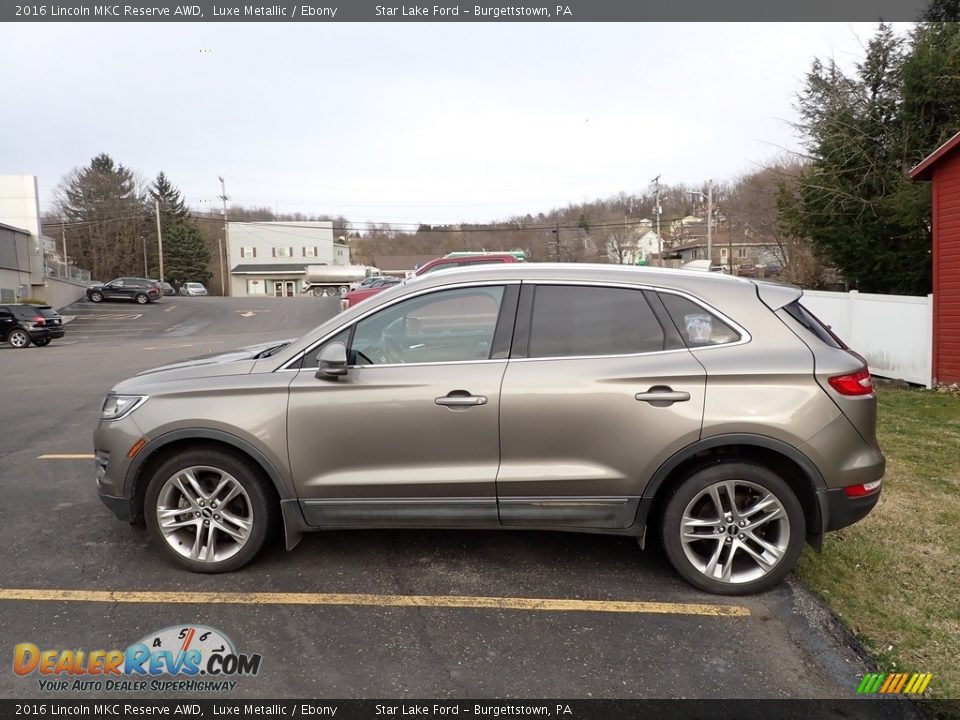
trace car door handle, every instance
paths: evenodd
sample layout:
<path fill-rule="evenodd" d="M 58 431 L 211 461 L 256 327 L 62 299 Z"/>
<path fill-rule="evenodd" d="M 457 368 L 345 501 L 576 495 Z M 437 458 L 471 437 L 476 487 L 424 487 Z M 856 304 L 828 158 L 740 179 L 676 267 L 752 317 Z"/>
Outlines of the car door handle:
<path fill-rule="evenodd" d="M 461 395 L 450 395 L 436 398 L 434 403 L 439 406 L 452 407 L 471 407 L 485 405 L 487 402 L 487 398 L 483 396 Z"/>
<path fill-rule="evenodd" d="M 634 396 L 637 401 L 646 402 L 659 406 L 666 406 L 676 402 L 680 402 L 689 401 L 691 397 L 689 392 L 681 391 L 675 391 L 668 387 L 664 386 L 655 386 L 644 392 L 638 393 Z"/>

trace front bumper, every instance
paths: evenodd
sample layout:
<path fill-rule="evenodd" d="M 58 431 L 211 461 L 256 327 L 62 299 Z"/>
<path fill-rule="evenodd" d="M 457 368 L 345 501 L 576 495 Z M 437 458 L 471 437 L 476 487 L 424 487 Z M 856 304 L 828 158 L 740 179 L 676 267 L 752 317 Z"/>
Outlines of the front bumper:
<path fill-rule="evenodd" d="M 133 447 L 143 436 L 139 428 L 130 417 L 115 421 L 99 421 L 94 436 L 96 485 L 98 496 L 114 513 L 119 519 L 129 521 L 135 518 L 132 482 L 128 482 L 128 476 L 133 461 L 128 455 Z"/>
<path fill-rule="evenodd" d="M 117 497 L 98 493 L 100 499 L 115 515 L 118 519 L 128 522 L 132 522 L 134 518 L 131 499 L 127 498 Z"/>

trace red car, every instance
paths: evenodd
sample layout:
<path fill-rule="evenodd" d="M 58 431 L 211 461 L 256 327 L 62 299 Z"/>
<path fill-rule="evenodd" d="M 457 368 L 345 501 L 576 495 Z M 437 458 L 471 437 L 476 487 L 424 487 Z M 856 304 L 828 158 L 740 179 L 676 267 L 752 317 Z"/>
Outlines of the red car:
<path fill-rule="evenodd" d="M 513 263 L 519 261 L 515 254 L 507 253 L 488 253 L 468 256 L 441 257 L 430 261 L 422 265 L 414 271 L 414 276 L 420 276 L 431 272 L 458 267 L 468 267 L 481 264 L 504 263 Z M 384 285 L 375 287 L 358 289 L 347 293 L 340 301 L 340 307 L 341 311 L 345 310 L 393 285 Z"/>

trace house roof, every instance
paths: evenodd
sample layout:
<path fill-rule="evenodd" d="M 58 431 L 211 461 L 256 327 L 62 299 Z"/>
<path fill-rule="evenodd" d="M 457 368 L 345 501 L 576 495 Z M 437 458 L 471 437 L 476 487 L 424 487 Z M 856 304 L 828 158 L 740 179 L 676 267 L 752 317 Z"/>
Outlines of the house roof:
<path fill-rule="evenodd" d="M 907 173 L 909 178 L 915 180 L 930 180 L 933 169 L 938 163 L 960 145 L 960 132 L 958 132 Z"/>
<path fill-rule="evenodd" d="M 30 236 L 32 234 L 27 230 L 9 225 L 0 222 L 0 229 L 3 229 L 16 232 L 22 234 Z"/>
<path fill-rule="evenodd" d="M 263 264 L 240 264 L 236 266 L 231 270 L 231 274 L 263 275 L 268 274 L 304 274 L 307 264 L 303 263 L 267 263 Z"/>

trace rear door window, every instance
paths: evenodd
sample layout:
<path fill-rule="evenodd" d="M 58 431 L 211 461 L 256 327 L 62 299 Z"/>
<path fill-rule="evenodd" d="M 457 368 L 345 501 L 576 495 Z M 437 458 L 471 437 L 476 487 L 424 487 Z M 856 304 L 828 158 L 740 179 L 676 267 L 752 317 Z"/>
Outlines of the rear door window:
<path fill-rule="evenodd" d="M 662 292 L 660 297 L 670 316 L 688 347 L 692 348 L 713 346 L 736 342 L 741 339 L 740 334 L 713 313 L 698 304 L 683 296 Z"/>
<path fill-rule="evenodd" d="M 665 348 L 665 334 L 642 292 L 627 288 L 588 286 L 544 286 L 535 288 L 530 328 L 528 358 L 592 356 L 634 354 L 660 351 Z"/>

